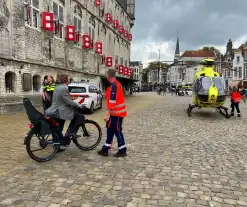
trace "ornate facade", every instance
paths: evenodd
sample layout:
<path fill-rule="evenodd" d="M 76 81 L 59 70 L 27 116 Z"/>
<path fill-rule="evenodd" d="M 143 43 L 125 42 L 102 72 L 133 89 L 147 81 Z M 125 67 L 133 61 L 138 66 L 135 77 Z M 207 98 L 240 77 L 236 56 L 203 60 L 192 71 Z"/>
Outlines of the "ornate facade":
<path fill-rule="evenodd" d="M 0 71 L 1 75 L 0 82 L 0 99 L 2 104 L 20 101 L 22 96 L 39 96 L 39 90 L 44 75 L 53 75 L 55 78 L 57 73 L 62 72 L 68 73 L 74 81 L 89 80 L 95 82 L 102 89 L 104 89 L 103 81 L 105 74 L 109 67 L 118 69 L 119 66 L 129 69 L 130 54 L 132 35 L 131 30 L 134 24 L 135 0 L 27 0 L 0 0 Z M 129 73 L 118 74 L 119 77 L 127 81 L 131 79 Z"/>

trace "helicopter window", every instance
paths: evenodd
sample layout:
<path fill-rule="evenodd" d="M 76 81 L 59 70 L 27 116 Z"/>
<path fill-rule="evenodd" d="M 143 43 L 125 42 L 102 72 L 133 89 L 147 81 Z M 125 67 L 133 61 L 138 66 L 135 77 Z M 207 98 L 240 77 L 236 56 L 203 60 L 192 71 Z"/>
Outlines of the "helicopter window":
<path fill-rule="evenodd" d="M 225 90 L 225 83 L 223 78 L 219 77 L 215 77 L 214 76 L 213 81 L 215 85 L 218 90 L 219 95 L 223 94 Z"/>
<path fill-rule="evenodd" d="M 197 94 L 200 90 L 201 88 L 201 83 L 200 79 L 197 79 L 194 85 L 194 90 Z"/>
<path fill-rule="evenodd" d="M 196 81 L 195 86 L 195 92 L 198 93 L 207 93 L 212 84 L 211 78 L 209 77 L 201 77 Z"/>
<path fill-rule="evenodd" d="M 209 77 L 204 77 L 200 79 L 202 80 L 201 81 L 202 87 L 204 90 L 208 90 L 212 84 L 211 78 Z"/>

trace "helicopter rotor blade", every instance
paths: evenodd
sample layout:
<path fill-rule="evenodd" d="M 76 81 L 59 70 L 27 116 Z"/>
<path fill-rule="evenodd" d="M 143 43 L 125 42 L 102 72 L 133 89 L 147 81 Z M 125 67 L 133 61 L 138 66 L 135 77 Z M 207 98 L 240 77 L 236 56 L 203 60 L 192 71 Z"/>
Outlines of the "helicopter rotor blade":
<path fill-rule="evenodd" d="M 200 63 L 204 60 L 197 61 L 199 60 L 178 60 L 177 63 L 182 63 L 187 64 L 185 63 L 190 62 Z M 214 63 L 222 63 L 233 64 L 233 61 L 214 61 Z M 168 60 L 162 60 L 157 62 L 167 63 L 171 63 L 169 62 L 174 63 L 174 61 Z M 242 61 L 236 63 L 247 63 L 247 61 L 243 61 L 241 62 Z"/>

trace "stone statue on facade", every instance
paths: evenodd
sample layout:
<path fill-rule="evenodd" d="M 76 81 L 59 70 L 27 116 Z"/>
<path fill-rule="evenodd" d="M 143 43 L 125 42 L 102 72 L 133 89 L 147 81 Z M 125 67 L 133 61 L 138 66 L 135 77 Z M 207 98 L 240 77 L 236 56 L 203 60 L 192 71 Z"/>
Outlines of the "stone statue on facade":
<path fill-rule="evenodd" d="M 232 54 L 233 45 L 231 39 L 229 39 L 229 42 L 227 44 L 227 49 L 226 53 L 229 55 L 233 55 Z"/>

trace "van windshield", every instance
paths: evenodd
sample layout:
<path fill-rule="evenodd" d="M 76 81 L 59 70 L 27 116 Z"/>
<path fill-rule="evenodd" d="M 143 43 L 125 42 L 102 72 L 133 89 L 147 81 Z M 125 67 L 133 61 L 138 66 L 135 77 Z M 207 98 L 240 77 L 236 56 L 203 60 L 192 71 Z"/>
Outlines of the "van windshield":
<path fill-rule="evenodd" d="M 69 86 L 68 88 L 70 93 L 86 93 L 86 88 L 84 87 L 77 87 Z"/>

